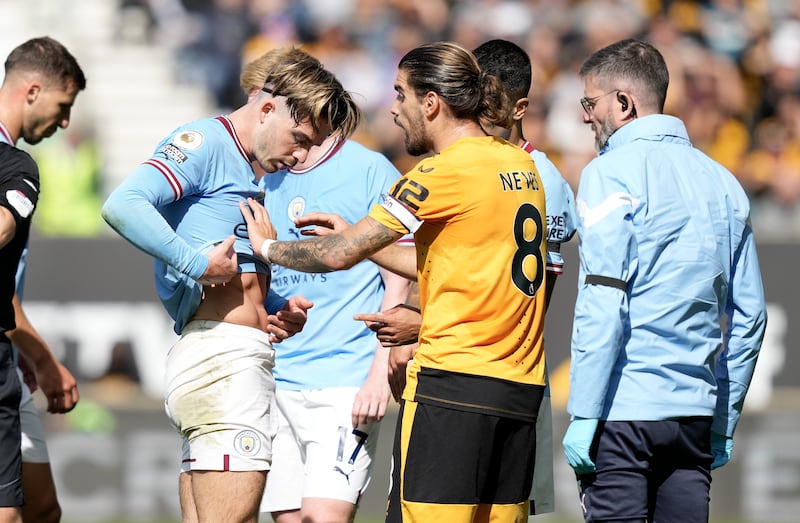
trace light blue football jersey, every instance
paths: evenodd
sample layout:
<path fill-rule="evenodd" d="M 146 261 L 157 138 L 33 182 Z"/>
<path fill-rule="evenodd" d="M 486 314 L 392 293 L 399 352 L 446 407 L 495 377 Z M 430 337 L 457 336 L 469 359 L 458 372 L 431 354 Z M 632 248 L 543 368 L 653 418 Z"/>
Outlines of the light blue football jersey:
<path fill-rule="evenodd" d="M 192 122 L 176 129 L 158 145 L 152 157 L 135 170 L 110 196 L 103 207 L 103 216 L 114 229 L 142 250 L 155 257 L 155 276 L 157 293 L 169 314 L 175 321 L 175 332 L 180 333 L 201 302 L 202 286 L 195 280 L 203 275 L 208 263 L 204 253 L 231 235 L 236 235 L 235 249 L 239 265 L 239 272 L 269 273 L 269 265 L 255 257 L 238 204 L 248 198 L 261 199 L 262 194 L 247 155 L 230 121 L 223 116 Z"/>
<path fill-rule="evenodd" d="M 545 191 L 547 224 L 546 225 L 548 243 L 564 243 L 569 241 L 574 235 L 576 231 L 576 216 L 573 192 L 571 188 L 553 163 L 545 153 L 534 148 L 527 140 L 521 147 L 531 155 L 537 168 Z M 563 273 L 564 260 L 560 252 L 547 250 L 547 271 L 559 275 Z"/>
<path fill-rule="evenodd" d="M 274 373 L 278 389 L 301 390 L 348 386 L 360 387 L 366 379 L 377 344 L 377 337 L 363 323 L 352 319 L 354 314 L 380 311 L 383 294 L 383 285 L 378 266 L 367 259 L 348 270 L 321 274 L 303 273 L 274 264 L 268 307 L 271 313 L 280 308 L 281 300 L 300 294 L 313 301 L 315 306 L 308 311 L 308 320 L 301 332 L 276 345 L 276 362 Z M 283 171 L 265 176 L 261 181 L 265 191 L 265 203 L 279 240 L 296 240 L 302 237 L 294 224 L 294 218 L 312 211 L 334 212 L 352 224 L 366 216 L 373 205 L 378 204 L 401 174 L 386 158 L 354 141 L 341 142 L 311 168 L 299 172 Z"/>

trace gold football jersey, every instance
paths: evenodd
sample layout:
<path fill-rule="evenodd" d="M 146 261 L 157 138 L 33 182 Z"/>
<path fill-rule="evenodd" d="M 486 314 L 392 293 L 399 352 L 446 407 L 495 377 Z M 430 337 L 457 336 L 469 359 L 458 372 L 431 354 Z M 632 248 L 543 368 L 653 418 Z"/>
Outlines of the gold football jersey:
<path fill-rule="evenodd" d="M 373 208 L 369 215 L 388 228 L 403 233 L 414 232 L 422 313 L 419 348 L 408 371 L 408 381 L 404 397 L 414 399 L 417 372 L 422 368 L 485 376 L 528 385 L 544 385 L 543 333 L 545 308 L 546 241 L 545 194 L 534 162 L 525 151 L 505 140 L 493 137 L 461 138 L 440 153 L 422 160 L 393 186 L 384 203 Z"/>

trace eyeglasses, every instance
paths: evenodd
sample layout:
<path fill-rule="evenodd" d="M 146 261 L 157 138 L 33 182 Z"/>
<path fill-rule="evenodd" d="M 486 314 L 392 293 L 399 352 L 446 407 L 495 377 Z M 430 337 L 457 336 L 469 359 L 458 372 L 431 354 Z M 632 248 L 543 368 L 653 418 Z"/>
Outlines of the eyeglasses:
<path fill-rule="evenodd" d="M 622 90 L 616 89 L 592 98 L 584 97 L 580 99 L 580 103 L 583 109 L 587 114 L 591 114 L 595 106 L 599 99 L 610 94 L 614 93 L 618 93 Z"/>

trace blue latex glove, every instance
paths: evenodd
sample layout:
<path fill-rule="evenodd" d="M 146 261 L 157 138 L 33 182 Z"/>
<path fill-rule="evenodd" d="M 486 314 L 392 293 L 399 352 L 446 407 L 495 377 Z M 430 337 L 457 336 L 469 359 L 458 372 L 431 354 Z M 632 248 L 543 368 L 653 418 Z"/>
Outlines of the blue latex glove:
<path fill-rule="evenodd" d="M 711 452 L 714 458 L 711 466 L 711 470 L 721 467 L 728 463 L 731 457 L 734 443 L 733 438 L 716 432 L 711 432 Z"/>
<path fill-rule="evenodd" d="M 570 424 L 562 441 L 562 443 L 568 464 L 574 469 L 577 474 L 587 474 L 595 471 L 595 465 L 589 456 L 590 448 L 596 432 L 598 424 L 598 419 L 591 419 L 575 418 Z"/>

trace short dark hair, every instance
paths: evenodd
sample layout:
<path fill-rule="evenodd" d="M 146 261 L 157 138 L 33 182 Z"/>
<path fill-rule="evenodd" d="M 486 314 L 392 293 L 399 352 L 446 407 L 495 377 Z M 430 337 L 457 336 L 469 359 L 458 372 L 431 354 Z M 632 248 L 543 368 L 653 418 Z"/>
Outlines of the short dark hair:
<path fill-rule="evenodd" d="M 531 88 L 532 78 L 531 62 L 528 54 L 519 46 L 511 41 L 500 39 L 486 41 L 473 51 L 483 72 L 498 78 L 509 96 L 514 101 L 528 96 Z"/>
<path fill-rule="evenodd" d="M 5 62 L 5 75 L 9 76 L 16 72 L 29 71 L 34 71 L 61 82 L 61 87 L 66 87 L 70 82 L 80 91 L 86 88 L 86 78 L 80 66 L 74 56 L 61 43 L 50 37 L 40 37 L 31 39 L 16 47 L 8 56 Z"/>
<path fill-rule="evenodd" d="M 621 80 L 630 84 L 632 88 L 637 89 L 636 95 L 644 102 L 663 111 L 669 80 L 669 73 L 663 57 L 655 47 L 646 42 L 633 39 L 625 39 L 612 44 L 593 53 L 583 64 L 579 73 L 582 79 L 588 76 L 595 77 L 599 85 L 611 88 L 616 88 L 615 83 Z"/>

